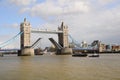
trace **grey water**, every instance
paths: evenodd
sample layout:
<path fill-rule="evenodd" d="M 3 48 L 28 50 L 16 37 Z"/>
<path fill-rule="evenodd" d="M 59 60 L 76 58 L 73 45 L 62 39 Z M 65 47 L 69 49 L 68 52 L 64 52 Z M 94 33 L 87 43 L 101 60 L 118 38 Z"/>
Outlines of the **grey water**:
<path fill-rule="evenodd" d="M 0 57 L 0 80 L 120 80 L 120 54 L 100 54 L 100 56 L 99 58 L 83 57 L 73 57 L 70 55 L 50 55 L 32 56 L 33 57 L 27 56 L 22 56 L 22 57 L 15 55 L 4 55 L 4 57 Z"/>

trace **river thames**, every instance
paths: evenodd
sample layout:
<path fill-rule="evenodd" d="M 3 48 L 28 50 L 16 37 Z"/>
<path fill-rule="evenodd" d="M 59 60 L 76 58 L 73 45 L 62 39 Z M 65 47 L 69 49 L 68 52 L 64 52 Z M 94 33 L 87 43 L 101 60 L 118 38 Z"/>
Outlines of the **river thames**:
<path fill-rule="evenodd" d="M 34 57 L 27 56 L 19 57 L 16 55 L 4 55 L 4 57 L 0 57 L 0 80 L 120 80 L 120 54 L 101 54 L 99 58 L 83 57 L 73 57 L 70 55 L 50 55 L 32 56 Z"/>

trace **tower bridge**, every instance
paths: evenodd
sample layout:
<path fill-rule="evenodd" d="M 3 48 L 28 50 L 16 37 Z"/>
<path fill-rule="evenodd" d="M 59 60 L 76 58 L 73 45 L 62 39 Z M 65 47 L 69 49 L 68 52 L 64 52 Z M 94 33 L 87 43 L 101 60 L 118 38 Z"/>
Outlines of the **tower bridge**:
<path fill-rule="evenodd" d="M 5 47 L 6 46 L 12 42 L 18 37 L 20 36 L 20 50 L 18 50 L 18 56 L 30 56 L 34 55 L 34 48 L 38 43 L 41 39 L 42 38 L 38 38 L 31 46 L 31 34 L 35 33 L 38 34 L 44 33 L 49 34 L 54 34 L 58 35 L 58 41 L 56 41 L 52 38 L 49 38 L 49 39 L 53 44 L 56 48 L 57 49 L 56 54 L 69 54 L 77 50 L 94 50 L 92 51 L 97 50 L 97 52 L 100 48 L 99 49 L 100 44 L 99 41 L 96 41 L 91 44 L 91 46 L 85 47 L 85 48 L 78 45 L 78 43 L 76 43 L 76 42 L 68 33 L 68 26 L 64 25 L 63 21 L 60 27 L 59 26 L 57 30 L 40 29 L 36 28 L 32 28 L 30 22 L 29 23 L 26 19 L 26 17 L 23 22 L 20 25 L 20 32 L 16 35 L 10 39 L 0 44 L 0 49 L 1 51 L 8 51 L 6 50 L 2 50 L 1 48 Z M 69 49 L 69 45 L 68 36 L 72 39 L 73 44 L 77 46 L 77 47 L 71 49 L 70 47 Z M 10 50 L 8 49 L 9 52 Z"/>
<path fill-rule="evenodd" d="M 50 39 L 50 40 L 54 45 L 58 44 L 62 47 L 59 49 L 58 49 L 56 54 L 65 54 L 72 53 L 72 49 L 70 47 L 69 49 L 68 34 L 68 27 L 64 25 L 63 21 L 60 27 L 58 27 L 58 30 L 52 30 L 44 29 L 46 30 L 38 29 L 32 29 L 31 24 L 30 26 L 30 22 L 27 21 L 25 17 L 24 22 L 23 21 L 20 25 L 20 31 L 24 33 L 21 34 L 20 41 L 21 50 L 18 51 L 18 56 L 30 56 L 34 55 L 34 50 L 31 46 L 31 39 L 30 41 L 31 37 L 31 33 L 38 33 L 38 34 L 42 33 L 53 34 L 57 34 L 58 36 L 58 43 L 53 40 Z M 55 42 L 52 42 L 53 41 Z"/>

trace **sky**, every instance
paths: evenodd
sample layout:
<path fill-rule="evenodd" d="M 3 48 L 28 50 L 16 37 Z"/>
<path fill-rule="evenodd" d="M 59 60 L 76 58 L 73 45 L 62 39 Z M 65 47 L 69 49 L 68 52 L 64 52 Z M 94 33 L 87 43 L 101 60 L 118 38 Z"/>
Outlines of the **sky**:
<path fill-rule="evenodd" d="M 79 43 L 83 42 L 81 41 L 86 41 L 87 43 L 91 43 L 95 40 L 99 40 L 103 43 L 110 44 L 120 44 L 120 0 L 0 0 L 0 43 L 2 43 L 8 40 L 17 34 L 20 30 L 20 23 L 22 23 L 25 17 L 31 24 L 32 28 L 49 29 L 53 30 L 57 30 L 58 26 L 60 26 L 60 25 L 62 21 L 68 26 L 69 30 L 69 34 Z M 42 37 L 44 39 L 42 40 L 41 41 L 41 46 L 50 46 L 51 44 L 49 40 L 47 39 L 50 37 L 52 37 L 57 40 L 57 35 L 45 34 L 32 34 L 31 41 L 32 44 L 38 37 Z M 6 48 L 18 48 L 20 43 L 19 37 L 14 43 L 8 45 Z"/>

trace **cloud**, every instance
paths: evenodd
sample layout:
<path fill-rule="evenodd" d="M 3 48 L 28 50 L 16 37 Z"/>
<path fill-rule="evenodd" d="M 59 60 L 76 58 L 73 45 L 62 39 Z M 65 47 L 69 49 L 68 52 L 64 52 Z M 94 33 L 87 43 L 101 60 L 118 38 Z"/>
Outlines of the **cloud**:
<path fill-rule="evenodd" d="M 50 21 L 46 22 L 47 24 L 51 24 L 58 25 L 58 22 L 64 21 L 69 27 L 69 31 L 74 38 L 80 42 L 83 40 L 87 40 L 89 42 L 98 39 L 104 41 L 102 42 L 110 43 L 114 42 L 116 40 L 116 44 L 117 43 L 120 43 L 120 42 L 119 42 L 120 38 L 117 37 L 120 33 L 119 29 L 120 30 L 119 24 L 120 18 L 120 10 L 119 12 L 120 6 L 116 4 L 114 7 L 110 7 L 106 9 L 103 9 L 103 7 L 108 6 L 108 4 L 114 3 L 118 1 L 119 0 L 101 0 L 95 1 L 95 3 L 92 2 L 92 0 L 72 0 L 46 0 L 45 2 L 39 3 L 31 7 L 27 7 L 23 9 L 23 12 L 27 12 L 33 16 L 42 17 L 51 17 L 49 16 L 56 17 Z M 51 28 L 53 28 L 52 26 Z"/>
<path fill-rule="evenodd" d="M 18 23 L 14 23 L 13 25 L 12 23 L 12 27 L 18 28 L 19 26 L 19 24 Z"/>
<path fill-rule="evenodd" d="M 3 24 L 0 26 L 5 26 L 1 28 L 19 28 L 19 24 L 17 23 L 13 23 L 11 24 Z"/>
<path fill-rule="evenodd" d="M 36 2 L 36 0 L 9 0 L 10 3 L 14 5 L 21 6 L 26 6 Z"/>
<path fill-rule="evenodd" d="M 85 40 L 89 42 L 89 43 L 92 42 L 92 41 L 97 39 L 103 41 L 101 42 L 110 43 L 115 43 L 115 42 L 119 44 L 120 42 L 120 38 L 118 37 L 117 37 L 120 33 L 120 28 L 119 24 L 120 26 L 119 20 L 120 22 L 120 16 L 119 12 L 120 14 L 119 8 L 120 10 L 120 6 L 118 6 L 114 8 L 110 8 L 106 10 L 101 10 L 99 11 L 95 9 L 91 12 L 91 11 L 87 13 L 81 14 L 64 15 L 58 16 L 56 20 L 55 19 L 54 23 L 58 21 L 58 22 L 63 21 L 68 25 L 70 34 L 72 35 L 74 39 L 75 39 L 79 42 L 82 42 L 80 41 Z"/>
<path fill-rule="evenodd" d="M 1 37 L 0 42 L 0 48 L 2 45 L 1 44 L 11 39 L 17 34 L 19 33 L 19 28 L 20 30 L 19 25 L 20 24 L 14 23 L 12 24 L 1 24 L 0 27 L 1 25 L 0 34 L 1 32 L 0 37 Z M 10 49 L 15 48 L 20 48 L 19 44 L 20 46 L 20 41 L 18 36 L 15 40 L 14 38 L 13 41 L 9 42 L 11 43 L 7 42 L 10 43 L 5 46 L 1 48 L 12 48 Z"/>
<path fill-rule="evenodd" d="M 98 0 L 98 4 L 99 3 L 103 5 L 109 4 L 117 1 L 118 0 Z"/>
<path fill-rule="evenodd" d="M 68 14 L 77 13 L 84 13 L 89 11 L 90 9 L 90 8 L 87 2 L 83 1 L 75 0 L 76 1 L 70 0 L 72 1 L 66 0 L 55 0 L 57 1 L 53 0 L 46 0 L 45 2 L 39 3 L 29 8 L 29 7 L 22 8 L 21 11 L 22 12 L 28 12 L 33 16 L 47 16 L 47 17 L 51 16 L 55 16 Z"/>
<path fill-rule="evenodd" d="M 29 4 L 22 4 L 22 2 L 18 5 L 24 5 L 24 7 L 21 7 L 20 11 L 22 14 L 23 15 L 28 15 L 33 18 L 34 17 L 38 19 L 42 17 L 43 20 L 44 18 L 46 22 L 45 22 L 41 25 L 46 27 L 43 28 L 57 29 L 58 25 L 60 25 L 60 24 L 63 20 L 67 26 L 68 24 L 69 30 L 69 32 L 75 40 L 77 40 L 79 43 L 83 41 L 84 40 L 90 43 L 94 40 L 101 40 L 102 42 L 109 43 L 116 43 L 120 44 L 120 40 L 119 36 L 120 32 L 120 6 L 116 4 L 112 5 L 115 7 L 109 7 L 108 5 L 110 4 L 117 3 L 118 0 L 95 0 L 97 1 L 91 0 L 46 0 L 42 2 L 38 3 L 33 4 L 35 5 L 30 6 L 28 6 L 32 4 L 31 0 L 29 0 Z M 40 35 L 46 39 L 53 36 L 57 41 L 57 36 L 54 37 L 54 35 L 46 35 L 46 33 L 44 37 L 44 35 Z M 42 42 L 48 46 L 48 41 L 45 40 Z M 36 36 L 38 35 L 34 34 L 36 35 L 33 34 L 33 36 L 37 39 Z M 16 1 L 14 0 L 14 3 L 17 5 Z M 34 25 L 31 20 L 32 27 Z M 12 25 L 15 26 L 19 26 L 16 24 Z M 45 18 L 49 18 L 50 16 L 50 19 L 49 20 Z M 32 1 L 35 2 L 34 0 Z M 34 28 L 36 28 L 35 26 Z M 108 8 L 105 8 L 106 7 Z"/>

